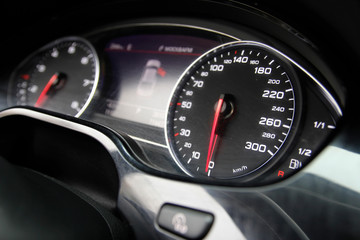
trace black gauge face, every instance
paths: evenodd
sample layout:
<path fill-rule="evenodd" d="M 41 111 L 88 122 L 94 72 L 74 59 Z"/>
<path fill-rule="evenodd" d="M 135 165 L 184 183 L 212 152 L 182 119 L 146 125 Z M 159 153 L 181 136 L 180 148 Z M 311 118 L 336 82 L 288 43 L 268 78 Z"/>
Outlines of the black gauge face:
<path fill-rule="evenodd" d="M 98 83 L 99 73 L 99 65 L 98 58 L 94 49 L 88 41 L 77 37 L 69 37 L 57 40 L 49 44 L 38 51 L 23 62 L 13 75 L 9 93 L 11 105 L 17 105 L 32 106 L 50 110 L 78 117 L 83 113 L 89 104 L 93 97 Z"/>
<path fill-rule="evenodd" d="M 275 50 L 263 44 L 251 42 L 237 42 L 239 43 L 226 44 L 214 50 L 197 60 L 180 79 L 171 98 L 168 111 L 166 133 L 169 147 L 172 155 L 182 169 L 189 175 L 227 179 L 243 176 L 257 171 L 279 155 L 286 144 L 293 127 L 296 114 L 296 92 L 299 91 L 292 69 L 285 59 Z"/>

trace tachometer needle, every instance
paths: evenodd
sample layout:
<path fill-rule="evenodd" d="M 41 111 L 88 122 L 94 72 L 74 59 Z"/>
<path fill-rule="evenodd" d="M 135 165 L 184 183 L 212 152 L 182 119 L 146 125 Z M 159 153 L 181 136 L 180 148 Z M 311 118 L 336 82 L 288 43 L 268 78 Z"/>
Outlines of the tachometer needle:
<path fill-rule="evenodd" d="M 50 79 L 42 91 L 40 95 L 35 104 L 35 107 L 42 107 L 45 102 L 46 101 L 48 97 L 47 94 L 51 87 L 57 84 L 59 76 L 58 72 L 57 74 L 56 72 Z"/>
<path fill-rule="evenodd" d="M 207 159 L 206 163 L 206 167 L 205 172 L 208 172 L 209 168 L 209 164 L 213 156 L 214 151 L 218 137 L 218 134 L 216 134 L 216 131 L 219 120 L 219 118 L 224 101 L 225 94 L 221 94 L 219 98 L 215 112 L 214 118 L 212 126 L 209 144 L 208 151 Z"/>

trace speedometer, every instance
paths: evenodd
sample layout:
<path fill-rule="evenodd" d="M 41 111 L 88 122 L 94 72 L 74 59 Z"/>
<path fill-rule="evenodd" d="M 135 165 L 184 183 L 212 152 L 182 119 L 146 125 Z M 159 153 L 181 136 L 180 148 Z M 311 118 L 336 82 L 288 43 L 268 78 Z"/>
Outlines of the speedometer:
<path fill-rule="evenodd" d="M 300 94 L 300 87 L 295 73 L 288 61 L 280 52 L 264 44 L 253 42 L 236 42 L 222 45 L 208 52 L 193 63 L 182 76 L 178 82 L 171 97 L 168 109 L 166 132 L 168 146 L 173 157 L 183 171 L 189 175 L 199 177 L 211 177 L 221 179 L 228 179 L 248 175 L 276 162 L 288 146 L 299 118 Z"/>

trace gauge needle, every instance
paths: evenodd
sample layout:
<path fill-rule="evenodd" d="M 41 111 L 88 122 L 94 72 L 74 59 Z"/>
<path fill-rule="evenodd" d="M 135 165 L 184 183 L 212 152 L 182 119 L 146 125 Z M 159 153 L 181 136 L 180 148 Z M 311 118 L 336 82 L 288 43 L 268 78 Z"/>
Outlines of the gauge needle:
<path fill-rule="evenodd" d="M 42 91 L 40 95 L 35 104 L 35 107 L 42 107 L 45 102 L 46 101 L 48 97 L 47 94 L 50 89 L 52 86 L 57 84 L 59 75 L 58 73 L 55 73 L 50 79 Z"/>
<path fill-rule="evenodd" d="M 208 151 L 206 166 L 205 172 L 208 172 L 209 164 L 212 158 L 216 144 L 218 138 L 218 134 L 216 134 L 216 131 L 219 120 L 219 118 L 224 101 L 224 94 L 221 94 L 218 101 L 214 117 L 214 121 L 213 121 L 209 144 Z"/>

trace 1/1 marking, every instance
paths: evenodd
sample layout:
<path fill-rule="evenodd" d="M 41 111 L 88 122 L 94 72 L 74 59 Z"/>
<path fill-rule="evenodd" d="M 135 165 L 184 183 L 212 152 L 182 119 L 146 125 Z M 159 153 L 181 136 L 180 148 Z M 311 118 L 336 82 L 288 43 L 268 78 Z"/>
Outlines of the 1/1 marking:
<path fill-rule="evenodd" d="M 319 129 L 324 129 L 326 124 L 324 123 L 326 122 L 321 122 L 315 121 L 314 124 L 314 128 Z"/>

